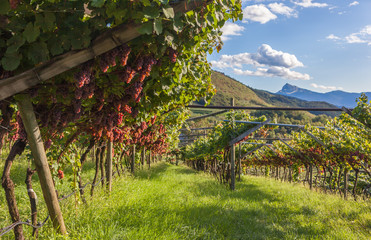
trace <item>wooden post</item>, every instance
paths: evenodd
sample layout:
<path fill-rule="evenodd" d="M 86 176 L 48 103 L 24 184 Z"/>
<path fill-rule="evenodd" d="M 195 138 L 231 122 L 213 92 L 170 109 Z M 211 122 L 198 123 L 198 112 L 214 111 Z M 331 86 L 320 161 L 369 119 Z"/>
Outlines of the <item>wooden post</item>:
<path fill-rule="evenodd" d="M 146 152 L 146 148 L 144 146 L 143 149 L 141 153 L 141 157 L 142 169 L 144 167 L 145 163 Z"/>
<path fill-rule="evenodd" d="M 313 180 L 313 168 L 312 163 L 309 168 L 310 174 L 309 172 L 310 176 L 309 182 L 310 188 L 310 190 L 312 190 Z"/>
<path fill-rule="evenodd" d="M 106 162 L 107 166 L 106 171 L 106 181 L 107 191 L 110 192 L 111 192 L 112 186 L 112 159 L 113 143 L 112 141 L 108 141 L 107 144 L 107 149 Z"/>
<path fill-rule="evenodd" d="M 231 149 L 231 180 L 231 184 L 230 186 L 231 190 L 235 190 L 235 144 L 232 144 Z M 231 98 L 231 106 L 234 106 L 234 98 Z M 234 116 L 232 119 L 231 125 L 232 123 L 232 130 L 234 127 Z"/>
<path fill-rule="evenodd" d="M 346 168 L 344 171 L 344 198 L 347 199 L 348 183 L 348 171 Z"/>
<path fill-rule="evenodd" d="M 152 157 L 151 151 L 149 151 L 148 165 L 149 170 L 150 168 Z"/>
<path fill-rule="evenodd" d="M 241 142 L 239 145 L 239 151 L 238 166 L 239 171 L 238 175 L 239 177 L 239 181 L 241 181 L 241 156 L 242 158 L 241 154 L 242 156 L 241 151 Z"/>
<path fill-rule="evenodd" d="M 34 113 L 32 104 L 29 95 L 26 94 L 16 95 L 16 99 L 24 126 L 27 133 L 27 137 L 31 150 L 32 155 L 34 159 L 35 164 L 43 194 L 45 202 L 47 206 L 54 228 L 62 234 L 67 234 L 66 228 L 64 222 L 53 181 L 46 155 L 38 124 Z"/>
<path fill-rule="evenodd" d="M 134 144 L 132 148 L 132 152 L 131 167 L 131 173 L 134 174 L 135 162 L 135 151 L 136 153 L 135 149 L 136 151 L 136 147 Z"/>

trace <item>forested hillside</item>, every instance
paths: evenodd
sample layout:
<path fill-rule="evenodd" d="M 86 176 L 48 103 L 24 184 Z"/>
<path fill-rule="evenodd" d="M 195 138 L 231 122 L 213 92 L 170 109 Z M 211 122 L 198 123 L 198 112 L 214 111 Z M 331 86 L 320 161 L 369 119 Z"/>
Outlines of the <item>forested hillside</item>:
<path fill-rule="evenodd" d="M 282 107 L 304 107 L 327 108 L 337 108 L 333 105 L 325 102 L 313 102 L 297 99 L 297 98 L 280 95 L 261 90 L 251 88 L 221 72 L 213 71 L 211 78 L 214 85 L 217 91 L 215 96 L 212 99 L 210 105 L 219 106 L 226 106 L 230 105 L 230 100 L 233 96 L 236 106 L 258 106 L 275 107 L 273 106 Z M 313 112 L 313 113 L 302 111 L 289 112 L 287 111 L 250 111 L 250 115 L 257 116 L 265 115 L 268 117 L 282 123 L 305 124 L 321 125 L 325 124 L 328 118 L 339 114 L 335 112 Z M 216 120 L 222 118 L 223 116 L 213 117 L 201 121 L 196 125 L 204 126 L 210 124 Z M 197 116 L 210 113 L 215 111 L 209 110 L 192 110 L 192 116 Z M 199 104 L 204 104 L 204 102 L 200 100 Z"/>

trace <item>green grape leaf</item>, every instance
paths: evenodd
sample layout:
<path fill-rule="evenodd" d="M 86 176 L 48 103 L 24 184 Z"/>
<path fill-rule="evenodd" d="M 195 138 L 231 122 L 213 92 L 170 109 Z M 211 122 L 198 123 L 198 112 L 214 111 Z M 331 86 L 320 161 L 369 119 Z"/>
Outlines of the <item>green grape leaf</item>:
<path fill-rule="evenodd" d="M 7 48 L 7 52 L 10 53 L 17 52 L 21 46 L 23 46 L 25 42 L 25 38 L 20 35 L 14 35 L 14 36 L 10 38 L 7 42 L 7 46 L 10 46 Z"/>
<path fill-rule="evenodd" d="M 53 13 L 51 13 L 47 12 L 46 14 L 45 12 L 44 19 L 44 24 L 43 29 L 50 31 L 52 31 L 54 28 L 54 24 L 56 20 L 55 14 Z"/>
<path fill-rule="evenodd" d="M 31 22 L 29 22 L 24 30 L 23 35 L 27 41 L 27 42 L 31 43 L 35 41 L 37 41 L 36 40 L 40 34 L 40 30 L 38 26 L 36 26 Z"/>
<path fill-rule="evenodd" d="M 178 32 L 182 31 L 183 27 L 183 23 L 180 17 L 176 16 L 178 17 L 175 17 L 173 24 L 173 29 L 177 32 Z"/>
<path fill-rule="evenodd" d="M 34 42 L 29 48 L 27 54 L 28 59 L 35 65 L 48 60 L 49 58 L 49 51 L 47 46 L 45 42 Z"/>
<path fill-rule="evenodd" d="M 11 71 L 16 70 L 17 68 L 20 64 L 21 58 L 22 60 L 22 55 L 19 54 L 15 52 L 13 53 L 5 53 L 5 54 L 1 61 L 1 64 L 4 70 Z"/>
<path fill-rule="evenodd" d="M 159 10 L 155 7 L 145 7 L 143 11 L 144 15 L 145 18 L 152 19 L 156 19 L 160 14 Z"/>
<path fill-rule="evenodd" d="M 63 53 L 63 51 L 64 51 L 62 42 L 60 38 L 57 38 L 53 39 L 49 39 L 51 40 L 47 42 L 49 43 L 49 48 L 50 52 L 53 56 L 58 55 Z"/>
<path fill-rule="evenodd" d="M 8 11 L 10 11 L 10 5 L 8 0 L 0 0 L 0 14 L 7 14 Z"/>
<path fill-rule="evenodd" d="M 91 6 L 92 5 L 94 7 L 95 7 L 99 8 L 103 6 L 105 2 L 105 0 L 92 0 Z"/>
<path fill-rule="evenodd" d="M 157 35 L 160 35 L 162 32 L 163 28 L 162 23 L 162 19 L 158 18 L 159 19 L 155 19 L 154 24 L 154 30 Z"/>
<path fill-rule="evenodd" d="M 162 9 L 166 18 L 172 18 L 170 19 L 174 18 L 174 11 L 172 7 L 170 6 L 165 6 L 167 7 L 163 7 Z"/>
<path fill-rule="evenodd" d="M 54 13 L 50 13 L 48 12 L 43 15 L 41 14 L 36 14 L 35 19 L 36 17 L 35 26 L 42 28 L 41 29 L 45 31 L 43 32 L 50 31 L 54 30 L 55 26 L 56 17 L 55 17 Z"/>
<path fill-rule="evenodd" d="M 147 22 L 143 24 L 142 25 L 141 27 L 137 29 L 140 34 L 152 34 L 153 30 L 153 23 L 151 22 Z"/>
<path fill-rule="evenodd" d="M 151 2 L 148 0 L 143 0 L 141 1 L 143 5 L 144 6 L 151 6 Z"/>

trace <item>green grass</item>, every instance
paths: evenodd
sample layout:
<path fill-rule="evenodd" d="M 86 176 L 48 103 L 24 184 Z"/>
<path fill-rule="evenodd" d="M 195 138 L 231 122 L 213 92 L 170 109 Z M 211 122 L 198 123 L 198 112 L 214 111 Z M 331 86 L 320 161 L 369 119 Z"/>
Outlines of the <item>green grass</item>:
<path fill-rule="evenodd" d="M 135 177 L 127 176 L 116 179 L 113 185 L 113 190 L 110 196 L 106 196 L 101 190 L 97 190 L 96 195 L 87 205 L 80 204 L 76 206 L 73 199 L 69 199 L 61 204 L 69 234 L 65 239 L 371 239 L 371 206 L 369 202 L 345 201 L 338 197 L 310 191 L 302 186 L 277 181 L 260 177 L 243 177 L 243 181 L 236 183 L 236 191 L 232 192 L 227 187 L 216 182 L 214 178 L 203 173 L 196 172 L 183 166 L 175 166 L 160 162 L 149 171 L 139 171 Z M 54 233 L 50 222 L 40 231 L 40 239 L 60 239 L 64 238 Z M 0 201 L 1 227 L 10 220 L 4 219 L 3 214 L 7 214 L 4 203 Z M 5 235 L 10 239 L 14 238 L 12 233 Z M 26 195 L 20 201 L 27 201 Z M 27 212 L 27 206 L 20 211 Z M 4 199 L 2 190 L 0 200 Z M 45 215 L 45 208 L 40 213 Z M 29 227 L 25 227 L 27 230 L 29 235 Z M 88 171 L 87 177 L 91 176 Z"/>

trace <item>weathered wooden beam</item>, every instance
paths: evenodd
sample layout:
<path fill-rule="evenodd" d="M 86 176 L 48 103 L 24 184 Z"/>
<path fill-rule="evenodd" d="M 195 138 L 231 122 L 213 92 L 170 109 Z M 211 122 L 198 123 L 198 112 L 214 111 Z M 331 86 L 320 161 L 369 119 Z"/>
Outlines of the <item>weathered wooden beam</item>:
<path fill-rule="evenodd" d="M 31 151 L 35 164 L 38 175 L 44 198 L 46 204 L 53 223 L 54 228 L 62 234 L 67 234 L 67 232 L 62 215 L 52 177 L 46 155 L 43 142 L 33 108 L 29 94 L 20 94 L 16 98 L 20 113 L 27 135 Z"/>
<path fill-rule="evenodd" d="M 256 131 L 262 127 L 266 124 L 270 122 L 269 118 L 268 120 L 267 120 L 248 130 L 237 137 L 229 142 L 229 146 L 231 146 L 238 142 L 242 140 L 247 136 Z"/>
<path fill-rule="evenodd" d="M 0 80 L 0 100 L 10 97 L 40 83 L 67 71 L 84 63 L 94 58 L 136 38 L 141 35 L 138 31 L 142 24 L 129 23 L 131 24 L 124 24 L 116 27 L 102 34 L 93 41 L 90 47 L 82 50 L 69 52 L 54 58 L 49 61 L 15 76 Z M 190 11 L 202 5 L 203 1 L 208 3 L 212 1 L 198 0 L 184 0 L 173 7 L 175 14 Z"/>

